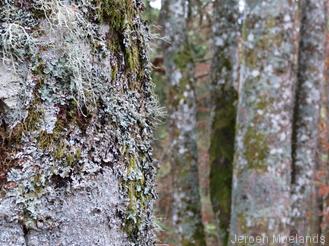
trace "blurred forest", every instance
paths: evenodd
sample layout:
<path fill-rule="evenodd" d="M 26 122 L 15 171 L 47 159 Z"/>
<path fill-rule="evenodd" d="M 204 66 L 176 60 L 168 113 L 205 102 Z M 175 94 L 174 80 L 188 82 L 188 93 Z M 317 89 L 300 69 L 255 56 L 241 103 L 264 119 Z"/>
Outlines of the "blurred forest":
<path fill-rule="evenodd" d="M 274 237 L 278 235 L 293 236 L 295 245 L 328 245 L 329 235 L 328 197 L 329 193 L 328 177 L 328 55 L 329 49 L 328 22 L 329 0 L 274 1 L 214 0 L 169 0 L 145 1 L 146 9 L 144 14 L 153 34 L 152 49 L 153 79 L 157 96 L 167 113 L 156 130 L 155 155 L 160 165 L 157 181 L 158 198 L 155 208 L 158 241 L 159 245 L 234 245 L 230 241 L 241 235 Z M 241 241 L 239 245 L 286 245 L 287 241 L 254 244 L 250 242 Z M 307 241 L 307 236 L 322 237 L 327 241 Z"/>

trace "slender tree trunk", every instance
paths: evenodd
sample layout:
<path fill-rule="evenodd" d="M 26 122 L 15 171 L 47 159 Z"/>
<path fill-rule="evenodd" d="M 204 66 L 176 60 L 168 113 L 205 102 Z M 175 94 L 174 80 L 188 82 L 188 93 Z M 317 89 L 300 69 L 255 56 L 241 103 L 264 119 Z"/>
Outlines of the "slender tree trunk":
<path fill-rule="evenodd" d="M 38 245 L 153 245 L 152 219 L 153 183 L 155 170 L 150 142 L 152 137 L 152 127 L 157 107 L 150 90 L 149 67 L 147 49 L 148 33 L 140 18 L 142 5 L 140 1 L 122 0 L 72 1 L 50 0 L 18 1 L 9 0 L 0 2 L 0 52 L 3 60 L 0 64 L 0 120 L 1 124 L 0 169 L 0 246 Z"/>
<path fill-rule="evenodd" d="M 320 231 L 319 222 L 319 210 L 316 193 L 315 180 L 315 175 L 318 168 L 318 152 L 319 148 L 318 141 L 318 127 L 320 114 L 321 94 L 324 79 L 325 51 L 325 5 L 323 0 L 312 0 L 308 1 L 301 1 L 301 38 L 299 56 L 298 79 L 295 108 L 293 146 L 293 168 L 292 191 L 292 220 L 293 232 L 302 236 L 311 235 Z"/>
<path fill-rule="evenodd" d="M 164 22 L 165 35 L 168 39 L 168 44 L 164 46 L 165 51 L 164 60 L 169 85 L 168 94 L 169 127 L 170 143 L 172 144 L 171 161 L 173 184 L 173 196 L 172 219 L 173 227 L 176 231 L 178 241 L 175 245 L 205 245 L 205 239 L 203 226 L 201 216 L 201 203 L 199 190 L 197 156 L 196 129 L 196 97 L 194 89 L 194 80 L 193 75 L 194 69 L 193 56 L 187 35 L 188 11 L 189 6 L 187 1 L 181 0 L 167 0 L 163 2 L 162 19 Z"/>
<path fill-rule="evenodd" d="M 242 34 L 242 42 L 239 97 L 236 133 L 236 150 L 234 162 L 231 229 L 230 234 L 232 239 L 237 235 L 261 235 L 265 233 L 271 238 L 274 234 L 289 235 L 290 188 L 291 180 L 292 125 L 294 94 L 296 79 L 298 37 L 297 2 L 288 0 L 266 1 L 246 1 Z M 277 245 L 270 240 L 268 245 Z"/>
<path fill-rule="evenodd" d="M 233 0 L 217 0 L 214 4 L 215 12 L 216 16 L 214 24 L 214 38 L 215 53 L 213 61 L 212 76 L 212 83 L 213 87 L 212 96 L 214 102 L 213 107 L 213 117 L 211 137 L 211 143 L 209 152 L 210 164 L 210 192 L 212 204 L 217 219 L 221 241 L 221 245 L 227 245 L 230 220 L 231 202 L 231 193 L 233 166 L 236 112 L 237 92 L 235 86 L 237 79 L 237 57 L 239 29 L 238 21 L 239 17 L 238 1 Z"/>
<path fill-rule="evenodd" d="M 325 2 L 326 15 L 325 44 L 325 57 L 324 80 L 322 81 L 321 106 L 320 123 L 319 127 L 320 131 L 320 138 L 319 136 L 320 144 L 320 165 L 321 165 L 319 174 L 320 184 L 319 195 L 322 203 L 321 214 L 322 215 L 321 222 L 321 234 L 328 239 L 329 237 L 329 193 L 327 188 L 329 187 L 328 177 L 329 177 L 329 141 L 329 26 L 328 22 L 329 18 L 329 1 L 327 0 Z"/>

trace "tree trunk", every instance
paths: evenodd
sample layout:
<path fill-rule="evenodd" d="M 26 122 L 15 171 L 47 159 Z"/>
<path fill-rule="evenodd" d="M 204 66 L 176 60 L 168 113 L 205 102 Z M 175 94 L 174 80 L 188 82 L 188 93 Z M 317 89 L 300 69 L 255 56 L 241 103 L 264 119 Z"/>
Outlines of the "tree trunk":
<path fill-rule="evenodd" d="M 0 64 L 0 81 L 1 85 L 0 100 L 1 143 L 0 152 L 0 246 L 17 245 L 153 245 L 152 204 L 154 198 L 153 183 L 155 170 L 150 142 L 152 138 L 152 125 L 157 112 L 156 103 L 152 97 L 147 49 L 148 33 L 140 18 L 142 1 L 122 0 L 72 1 L 50 0 L 19 1 L 7 0 L 0 3 L 0 50 L 3 60 Z"/>
<path fill-rule="evenodd" d="M 325 35 L 326 33 L 325 42 L 325 58 L 324 79 L 322 82 L 321 91 L 322 89 L 321 98 L 321 109 L 319 129 L 320 153 L 319 152 L 320 160 L 320 169 L 318 173 L 319 174 L 320 184 L 318 191 L 319 200 L 322 202 L 321 213 L 321 234 L 327 238 L 329 238 L 329 194 L 328 190 L 329 184 L 328 180 L 329 176 L 329 154 L 328 150 L 329 142 L 329 21 L 328 23 L 329 17 L 329 1 L 327 0 L 325 2 L 326 18 Z"/>
<path fill-rule="evenodd" d="M 238 64 L 237 59 L 239 28 L 238 20 L 239 16 L 238 1 L 233 0 L 217 0 L 214 4 L 215 12 L 216 16 L 214 24 L 214 37 L 215 54 L 213 60 L 212 79 L 213 117 L 211 139 L 211 143 L 209 151 L 210 167 L 210 192 L 213 209 L 216 215 L 221 241 L 221 245 L 227 245 L 230 220 L 231 202 L 231 192 L 234 150 L 237 92 L 235 86 L 237 79 Z"/>
<path fill-rule="evenodd" d="M 171 147 L 171 160 L 173 187 L 172 222 L 176 232 L 177 240 L 176 245 L 205 245 L 205 239 L 203 226 L 201 216 L 201 203 L 199 190 L 197 157 L 196 128 L 196 97 L 194 89 L 194 82 L 193 73 L 194 67 L 192 51 L 189 42 L 187 33 L 188 13 L 188 2 L 181 0 L 167 0 L 163 2 L 161 15 L 164 26 L 165 35 L 168 41 L 164 48 L 166 51 L 164 55 L 164 61 L 169 85 L 168 94 L 169 128 L 169 132 Z"/>
<path fill-rule="evenodd" d="M 293 168 L 292 191 L 292 220 L 293 232 L 302 236 L 311 235 L 320 231 L 319 222 L 319 209 L 316 196 L 315 175 L 318 168 L 318 152 L 319 148 L 318 141 L 318 126 L 320 117 L 321 93 L 324 79 L 325 51 L 325 7 L 324 0 L 311 0 L 309 1 L 301 1 L 301 38 L 299 56 L 298 79 L 295 108 L 293 146 Z"/>
<path fill-rule="evenodd" d="M 297 2 L 288 0 L 270 1 L 257 1 L 246 1 L 242 34 L 242 43 L 238 110 L 237 115 L 236 140 L 236 150 L 234 162 L 231 229 L 230 234 L 232 239 L 237 235 L 259 235 L 266 234 L 270 238 L 274 235 L 289 235 L 290 186 L 291 182 L 292 120 L 293 115 L 294 89 L 296 82 L 296 76 L 298 39 Z M 274 241 L 269 241 L 269 245 L 277 245 Z"/>

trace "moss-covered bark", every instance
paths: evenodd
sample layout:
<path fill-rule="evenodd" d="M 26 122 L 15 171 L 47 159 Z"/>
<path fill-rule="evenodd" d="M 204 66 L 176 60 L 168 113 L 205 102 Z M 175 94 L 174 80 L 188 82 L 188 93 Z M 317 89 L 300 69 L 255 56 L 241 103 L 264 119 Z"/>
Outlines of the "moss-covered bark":
<path fill-rule="evenodd" d="M 324 79 L 325 51 L 325 1 L 314 1 L 301 1 L 301 22 L 299 58 L 298 77 L 296 96 L 296 102 L 294 122 L 293 151 L 293 169 L 292 192 L 292 226 L 293 233 L 304 236 L 314 233 L 319 233 L 320 229 L 319 215 L 320 213 L 316 197 L 315 180 L 316 171 L 319 167 L 318 162 L 318 126 L 320 117 L 321 97 L 321 93 Z"/>
<path fill-rule="evenodd" d="M 294 94 L 296 79 L 298 36 L 298 19 L 297 2 L 288 0 L 279 0 L 277 1 L 246 1 L 242 31 L 242 43 L 239 94 L 236 134 L 236 151 L 234 159 L 233 188 L 231 226 L 230 234 L 232 238 L 236 235 L 260 235 L 265 232 L 270 238 L 275 234 L 289 235 L 290 187 L 291 179 L 292 125 Z"/>
<path fill-rule="evenodd" d="M 237 74 L 238 66 L 237 57 L 239 30 L 238 17 L 239 19 L 238 1 L 227 0 L 217 0 L 214 5 L 216 16 L 214 26 L 214 40 L 215 52 L 213 61 L 212 78 L 213 115 L 211 138 L 211 143 L 209 152 L 210 164 L 210 192 L 212 204 L 219 226 L 222 246 L 227 244 L 230 220 L 231 202 L 231 193 L 235 136 L 236 112 L 237 92 L 235 86 L 237 79 Z"/>
<path fill-rule="evenodd" d="M 1 36 L 0 40 L 1 66 L 1 85 L 3 89 L 0 94 L 1 152 L 0 245 L 153 245 L 152 204 L 155 196 L 153 188 L 155 169 L 152 157 L 152 126 L 158 110 L 151 89 L 147 44 L 149 40 L 147 29 L 140 18 L 143 6 L 141 1 L 113 1 L 79 1 L 36 0 L 32 1 L 6 1 L 0 5 Z"/>
<path fill-rule="evenodd" d="M 176 239 L 175 245 L 180 245 L 184 246 L 193 245 L 205 245 L 205 237 L 204 230 L 201 218 L 201 201 L 199 191 L 196 133 L 196 97 L 194 89 L 194 84 L 193 71 L 194 67 L 193 58 L 193 52 L 190 46 L 187 28 L 188 5 L 186 1 L 167 0 L 163 2 L 163 6 L 161 17 L 164 22 L 164 33 L 169 42 L 165 44 L 166 51 L 164 56 L 164 60 L 168 82 L 168 96 L 169 128 L 171 155 L 171 159 L 173 186 L 172 222 L 175 229 Z"/>

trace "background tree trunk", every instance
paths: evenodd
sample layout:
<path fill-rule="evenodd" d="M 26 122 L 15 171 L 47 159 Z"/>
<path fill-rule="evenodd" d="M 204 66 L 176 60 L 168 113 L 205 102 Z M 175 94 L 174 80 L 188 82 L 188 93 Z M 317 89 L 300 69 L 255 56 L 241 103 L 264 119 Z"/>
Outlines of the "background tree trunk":
<path fill-rule="evenodd" d="M 231 210 L 231 193 L 235 136 L 237 92 L 235 86 L 237 79 L 238 64 L 237 57 L 238 48 L 239 28 L 238 20 L 239 16 L 238 1 L 233 0 L 217 0 L 214 4 L 215 18 L 213 27 L 214 29 L 214 38 L 215 53 L 212 64 L 212 81 L 213 117 L 211 137 L 211 143 L 209 151 L 210 169 L 210 192 L 213 209 L 216 215 L 221 241 L 221 245 L 227 245 Z"/>
<path fill-rule="evenodd" d="M 315 180 L 316 169 L 319 170 L 318 160 L 319 145 L 318 140 L 318 127 L 320 114 L 321 94 L 324 79 L 325 51 L 325 6 L 324 1 L 310 1 L 301 1 L 301 23 L 299 55 L 298 80 L 296 95 L 294 123 L 293 150 L 292 203 L 292 223 L 293 229 L 292 233 L 305 236 L 320 232 L 320 226 L 319 218 L 320 212 L 316 193 Z"/>
<path fill-rule="evenodd" d="M 168 87 L 169 135 L 171 146 L 171 162 L 173 186 L 172 222 L 177 234 L 177 241 L 175 245 L 205 245 L 205 239 L 204 230 L 201 217 L 201 205 L 198 176 L 198 162 L 196 136 L 196 97 L 194 89 L 194 80 L 193 75 L 194 71 L 193 54 L 189 42 L 187 30 L 188 18 L 189 2 L 181 0 L 168 0 L 163 1 L 161 17 L 164 24 L 164 32 L 168 42 L 164 46 L 165 51 L 164 58 L 164 63 L 168 80 Z"/>
<path fill-rule="evenodd" d="M 324 79 L 321 87 L 322 91 L 321 96 L 321 109 L 319 129 L 319 134 L 320 150 L 319 154 L 320 158 L 320 169 L 318 173 L 318 177 L 320 181 L 320 186 L 318 192 L 319 199 L 322 203 L 321 212 L 321 234 L 327 238 L 329 238 L 329 195 L 329 191 L 328 189 L 329 185 L 328 181 L 329 173 L 329 154 L 328 150 L 329 142 L 329 83 L 329 26 L 328 22 L 329 6 L 329 1 L 327 0 L 325 2 L 326 18 L 325 35 L 325 58 Z"/>
<path fill-rule="evenodd" d="M 294 88 L 296 84 L 297 50 L 298 43 L 297 6 L 296 1 L 281 0 L 279 1 L 246 1 L 242 34 L 242 41 L 239 98 L 237 117 L 236 150 L 234 162 L 232 208 L 231 227 L 231 238 L 235 235 L 260 235 L 265 232 L 270 238 L 275 234 L 289 235 L 289 225 L 291 166 L 292 162 L 291 153 L 292 122 L 294 95 Z M 268 245 L 277 245 L 270 241 Z"/>
<path fill-rule="evenodd" d="M 0 50 L 3 60 L 0 64 L 0 81 L 1 85 L 0 100 L 1 143 L 0 152 L 0 245 L 121 245 L 153 245 L 152 206 L 154 195 L 153 186 L 155 169 L 150 142 L 152 138 L 152 126 L 158 110 L 151 93 L 147 47 L 149 40 L 147 29 L 139 17 L 143 6 L 141 1 L 122 0 L 100 1 L 69 1 L 52 0 L 20 1 L 7 0 L 0 3 Z"/>

